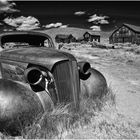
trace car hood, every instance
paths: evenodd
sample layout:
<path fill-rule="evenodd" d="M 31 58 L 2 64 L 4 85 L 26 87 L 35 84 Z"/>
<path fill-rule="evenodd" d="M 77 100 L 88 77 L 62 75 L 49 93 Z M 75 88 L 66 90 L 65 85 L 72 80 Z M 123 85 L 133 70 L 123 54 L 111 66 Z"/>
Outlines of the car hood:
<path fill-rule="evenodd" d="M 15 61 L 18 62 L 29 63 L 41 65 L 46 67 L 50 70 L 52 70 L 52 67 L 58 62 L 68 60 L 72 61 L 76 61 L 75 57 L 72 55 L 68 53 L 53 49 L 49 48 L 41 47 L 30 47 L 28 48 L 20 48 L 9 49 L 5 50 L 0 53 L 0 59 L 5 60 Z"/>

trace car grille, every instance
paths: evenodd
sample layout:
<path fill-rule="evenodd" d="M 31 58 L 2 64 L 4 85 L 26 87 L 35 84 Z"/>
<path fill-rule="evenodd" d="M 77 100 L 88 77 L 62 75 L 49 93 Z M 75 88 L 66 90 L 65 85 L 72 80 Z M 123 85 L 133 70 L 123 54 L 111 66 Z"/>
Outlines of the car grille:
<path fill-rule="evenodd" d="M 77 67 L 77 65 L 76 61 L 64 61 L 57 63 L 54 67 L 52 72 L 55 80 L 58 92 L 58 97 L 59 102 L 66 102 L 64 103 L 74 101 L 75 104 L 79 103 L 79 94 L 80 86 L 79 75 Z"/>

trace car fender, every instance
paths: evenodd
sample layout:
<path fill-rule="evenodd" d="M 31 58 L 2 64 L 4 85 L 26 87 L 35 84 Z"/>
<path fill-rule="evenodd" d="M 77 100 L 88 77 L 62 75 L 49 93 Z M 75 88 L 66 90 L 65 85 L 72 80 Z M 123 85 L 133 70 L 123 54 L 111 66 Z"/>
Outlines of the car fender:
<path fill-rule="evenodd" d="M 39 98 L 44 110 L 44 112 L 49 112 L 53 110 L 54 106 L 54 102 L 52 101 L 52 97 L 45 91 L 40 91 L 42 92 L 37 92 L 35 93 Z"/>
<path fill-rule="evenodd" d="M 102 73 L 101 73 L 97 70 L 93 68 L 90 68 L 88 71 L 90 75 L 89 76 L 86 80 L 84 80 L 80 79 L 81 91 L 82 96 L 87 97 L 98 97 L 100 98 L 107 93 L 107 83 L 105 78 Z"/>
<path fill-rule="evenodd" d="M 9 80 L 4 79 L 0 79 L 0 131 L 5 132 L 5 130 L 8 134 L 13 135 L 18 135 L 21 131 L 22 128 L 26 125 L 33 123 L 34 119 L 40 114 L 44 114 L 44 110 L 40 100 L 36 94 L 31 90 L 22 84 Z"/>

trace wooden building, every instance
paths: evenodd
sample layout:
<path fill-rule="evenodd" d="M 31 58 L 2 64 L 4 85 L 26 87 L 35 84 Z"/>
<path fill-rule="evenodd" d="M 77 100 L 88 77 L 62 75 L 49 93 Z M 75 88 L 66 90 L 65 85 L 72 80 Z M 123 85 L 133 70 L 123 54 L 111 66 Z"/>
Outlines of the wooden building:
<path fill-rule="evenodd" d="M 91 41 L 89 42 L 95 41 L 100 42 L 100 37 L 99 33 L 89 32 L 85 32 L 83 36 L 84 36 L 84 40 L 87 41 Z"/>
<path fill-rule="evenodd" d="M 79 42 L 86 42 L 91 41 L 89 42 L 95 41 L 100 42 L 100 34 L 99 32 L 91 31 L 90 30 L 86 31 L 81 29 L 82 30 L 77 31 L 76 33 L 74 30 L 72 34 L 72 32 L 69 34 L 64 34 L 66 33 L 62 34 L 57 34 L 55 37 L 55 42 L 60 43 L 64 43 Z"/>
<path fill-rule="evenodd" d="M 87 31 L 81 34 L 77 37 L 76 38 L 77 42 L 82 42 L 82 41 L 86 42 L 91 41 L 89 42 L 95 41 L 100 42 L 100 36 L 99 32 L 91 32 L 93 31 L 89 32 L 91 31 Z"/>
<path fill-rule="evenodd" d="M 65 34 L 58 34 L 57 36 L 56 34 L 55 41 L 58 43 L 68 43 L 75 42 L 76 41 L 75 37 L 72 36 L 72 34 L 67 35 Z"/>
<path fill-rule="evenodd" d="M 127 24 L 123 24 L 123 25 L 114 31 L 109 38 L 109 42 L 110 44 L 117 43 L 124 43 L 128 42 L 133 43 L 140 44 L 140 26 L 138 26 Z"/>

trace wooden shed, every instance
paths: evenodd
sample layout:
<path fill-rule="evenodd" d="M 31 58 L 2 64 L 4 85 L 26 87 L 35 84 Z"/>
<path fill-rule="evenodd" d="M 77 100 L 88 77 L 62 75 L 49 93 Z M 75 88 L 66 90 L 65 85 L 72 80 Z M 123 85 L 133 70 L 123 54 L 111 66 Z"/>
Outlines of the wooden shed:
<path fill-rule="evenodd" d="M 98 32 L 94 33 L 96 32 L 85 32 L 83 36 L 84 36 L 84 40 L 87 41 L 91 41 L 89 42 L 95 41 L 100 42 L 100 36 L 99 32 L 97 33 Z"/>
<path fill-rule="evenodd" d="M 76 39 L 74 39 L 76 38 L 72 36 L 72 34 L 67 35 L 65 34 L 58 34 L 57 36 L 56 34 L 55 41 L 58 43 L 68 43 L 75 42 Z"/>
<path fill-rule="evenodd" d="M 140 26 L 137 26 L 128 24 L 124 24 L 118 28 L 114 31 L 113 32 L 109 38 L 109 42 L 110 44 L 117 43 L 127 43 L 125 42 L 140 44 Z"/>

